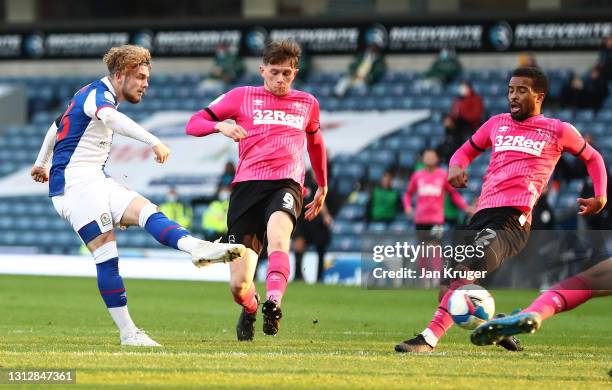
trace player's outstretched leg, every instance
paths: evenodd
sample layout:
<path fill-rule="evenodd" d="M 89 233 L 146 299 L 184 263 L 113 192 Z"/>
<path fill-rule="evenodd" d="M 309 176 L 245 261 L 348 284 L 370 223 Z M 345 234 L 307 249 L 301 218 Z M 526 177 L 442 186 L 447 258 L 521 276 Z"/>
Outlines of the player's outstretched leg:
<path fill-rule="evenodd" d="M 99 243 L 103 243 L 93 251 L 93 256 L 96 264 L 98 288 L 103 299 L 120 333 L 121 345 L 130 346 L 139 346 L 158 347 L 160 345 L 149 337 L 143 330 L 137 328 L 132 320 L 128 311 L 126 291 L 121 276 L 119 275 L 118 260 L 118 253 L 115 239 L 112 231 L 103 234 L 95 239 L 99 241 L 93 243 L 94 247 Z"/>
<path fill-rule="evenodd" d="M 259 302 L 259 297 L 256 291 L 255 285 L 253 282 L 258 256 L 253 250 L 247 249 L 245 255 L 230 264 L 230 288 L 235 302 L 242 306 L 242 310 L 236 328 L 237 339 L 240 341 L 250 341 L 254 339 L 256 318 Z"/>
<path fill-rule="evenodd" d="M 497 344 L 509 336 L 511 336 L 522 333 L 533 333 L 540 328 L 542 320 L 539 314 L 535 312 L 527 312 L 513 315 L 496 318 L 480 326 L 472 332 L 470 339 L 473 344 L 478 345 L 490 345 Z"/>
<path fill-rule="evenodd" d="M 552 287 L 537 298 L 528 308 L 517 314 L 505 318 L 495 319 L 484 324 L 474 330 L 471 336 L 471 341 L 476 345 L 485 345 L 498 344 L 504 336 L 513 335 L 521 333 L 533 333 L 540 329 L 542 322 L 552 316 L 562 312 L 571 310 L 594 297 L 612 295 L 612 259 L 608 259 L 577 275 L 564 280 Z"/>
<path fill-rule="evenodd" d="M 279 329 L 280 321 L 282 317 L 281 302 L 287 286 L 290 274 L 289 246 L 290 242 L 290 237 L 294 223 L 289 214 L 282 211 L 276 211 L 270 216 L 267 227 L 268 247 L 268 268 L 266 278 L 266 290 L 267 288 L 266 300 L 262 306 L 263 320 L 263 332 L 268 335 L 276 335 Z"/>
<path fill-rule="evenodd" d="M 413 352 L 417 353 L 428 352 L 432 352 L 436 346 L 439 340 L 450 328 L 453 324 L 452 318 L 448 312 L 447 308 L 450 297 L 455 289 L 461 286 L 462 281 L 453 281 L 450 287 L 440 286 L 440 293 L 442 296 L 440 303 L 434 314 L 433 318 L 424 331 L 412 338 L 395 345 L 395 352 Z"/>
<path fill-rule="evenodd" d="M 138 210 L 138 224 L 153 236 L 156 240 L 162 244 L 182 251 L 191 254 L 193 263 L 200 268 L 209 264 L 220 262 L 224 263 L 231 262 L 244 255 L 246 248 L 241 244 L 235 244 L 215 243 L 198 239 L 194 237 L 184 228 L 174 221 L 171 220 L 158 210 L 157 206 L 149 202 L 143 198 L 139 198 L 129 205 Z"/>
<path fill-rule="evenodd" d="M 448 305 L 448 301 L 454 290 L 471 282 L 467 280 L 454 280 L 448 289 L 440 285 L 440 294 L 443 294 L 442 298 L 432 320 L 424 331 L 412 338 L 404 341 L 395 346 L 395 351 L 400 353 L 409 352 L 418 353 L 429 352 L 433 352 L 439 340 L 450 328 L 453 324 L 453 320 L 447 310 Z M 507 350 L 512 351 L 522 351 L 523 349 L 518 339 L 511 337 L 501 337 L 498 344 Z"/>

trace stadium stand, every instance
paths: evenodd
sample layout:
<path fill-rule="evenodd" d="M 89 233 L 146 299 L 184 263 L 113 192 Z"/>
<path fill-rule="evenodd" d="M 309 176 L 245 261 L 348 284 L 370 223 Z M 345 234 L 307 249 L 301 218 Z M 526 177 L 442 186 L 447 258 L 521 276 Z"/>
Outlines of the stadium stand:
<path fill-rule="evenodd" d="M 421 90 L 415 81 L 421 76 L 416 72 L 390 72 L 364 96 L 362 92 L 349 92 L 343 100 L 333 96 L 333 87 L 341 75 L 337 73 L 313 73 L 307 84 L 300 87 L 319 98 L 322 110 L 333 111 L 356 110 L 427 109 L 432 113 L 429 119 L 407 127 L 398 128 L 395 132 L 374 142 L 355 156 L 338 154 L 334 157 L 330 184 L 348 199 L 336 217 L 330 251 L 358 251 L 361 245 L 360 235 L 365 232 L 407 232 L 414 228 L 401 214 L 391 224 L 363 222 L 367 204 L 366 189 L 380 178 L 385 169 L 392 168 L 399 172 L 404 184 L 418 158 L 418 154 L 424 147 L 436 147 L 445 136 L 440 117 L 450 109 L 456 82 L 443 89 Z M 0 154 L 0 176 L 8 175 L 33 163 L 48 126 L 63 110 L 73 91 L 90 81 L 90 77 L 0 77 L 0 84 L 22 86 L 27 88 L 29 109 L 32 114 L 28 125 L 19 127 L 7 127 L 0 130 L 0 148 L 11 152 Z M 0 198 L 0 226 L 5 232 L 0 237 L 0 247 L 54 253 L 79 253 L 80 242 L 67 223 L 58 217 L 49 199 L 43 196 Z M 199 91 L 197 86 L 203 74 L 161 74 L 152 76 L 147 96 L 140 105 L 123 104 L 121 110 L 134 119 L 139 121 L 160 110 L 176 110 L 197 111 L 218 96 L 222 91 Z M 604 156 L 612 156 L 612 130 L 608 125 L 612 119 L 612 98 L 608 98 L 600 111 L 545 110 L 546 114 L 571 122 L 584 133 L 590 133 Z M 504 86 L 510 71 L 493 69 L 489 70 L 468 70 L 466 76 L 478 94 L 483 97 L 487 111 L 486 116 L 507 111 L 506 90 Z M 559 219 L 575 218 L 575 199 L 580 190 L 580 183 L 575 180 L 562 184 L 552 206 Z M 143 230 L 131 229 L 117 234 L 120 247 L 154 248 L 159 245 Z M 476 160 L 470 170 L 470 186 L 462 193 L 470 201 L 479 191 L 479 179 L 485 172 L 488 159 L 486 154 Z M 554 101 L 561 85 L 571 73 L 568 69 L 547 70 L 552 88 L 549 100 Z M 250 74 L 244 76 L 236 85 L 256 85 L 260 83 L 260 75 Z M 196 226 L 206 206 L 198 206 L 193 214 Z M 168 185 L 180 184 L 177 180 L 198 180 L 198 178 L 170 178 L 165 179 Z"/>

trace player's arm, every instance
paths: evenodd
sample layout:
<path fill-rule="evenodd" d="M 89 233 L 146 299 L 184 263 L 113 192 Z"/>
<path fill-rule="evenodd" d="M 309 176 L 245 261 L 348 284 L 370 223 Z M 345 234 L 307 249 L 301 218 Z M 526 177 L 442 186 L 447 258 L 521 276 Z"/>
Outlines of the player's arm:
<path fill-rule="evenodd" d="M 491 118 L 480 127 L 452 156 L 449 162 L 448 181 L 453 187 L 464 188 L 467 186 L 467 175 L 465 170 L 474 159 L 491 146 L 490 134 L 493 123 L 493 118 Z"/>
<path fill-rule="evenodd" d="M 57 130 L 63 114 L 62 114 L 52 123 L 47 132 L 36 160 L 31 170 L 31 176 L 33 180 L 44 184 L 49 178 L 48 167 L 56 141 Z"/>
<path fill-rule="evenodd" d="M 310 116 L 310 120 L 306 128 L 307 150 L 311 164 L 318 186 L 313 201 L 306 205 L 306 209 L 305 216 L 306 220 L 311 221 L 318 215 L 322 208 L 328 191 L 327 182 L 327 161 L 326 150 L 320 128 L 319 111 L 319 104 L 315 99 L 313 108 Z"/>
<path fill-rule="evenodd" d="M 84 106 L 84 111 L 86 115 L 95 120 L 99 120 L 107 127 L 117 133 L 142 142 L 152 147 L 157 162 L 164 163 L 168 158 L 170 151 L 160 140 L 126 115 L 116 110 L 116 104 L 113 97 L 110 92 L 99 89 L 91 91 L 86 100 Z"/>
<path fill-rule="evenodd" d="M 416 180 L 416 176 L 417 175 L 413 174 L 410 179 L 407 189 L 403 197 L 403 204 L 405 213 L 407 216 L 411 216 L 412 214 L 411 200 L 413 195 L 416 190 L 417 181 Z"/>
<path fill-rule="evenodd" d="M 146 130 L 137 123 L 122 113 L 113 108 L 105 108 L 98 112 L 98 117 L 105 125 L 117 133 L 142 142 L 152 147 L 157 162 L 162 164 L 166 162 L 169 156 L 170 150 L 157 137 Z"/>
<path fill-rule="evenodd" d="M 236 124 L 231 124 L 223 121 L 229 119 L 233 119 L 237 118 L 244 93 L 244 88 L 236 88 L 221 96 L 216 99 L 206 108 L 192 115 L 185 129 L 186 134 L 198 137 L 202 137 L 219 132 L 237 142 L 246 137 L 247 133 L 242 127 Z"/>
<path fill-rule="evenodd" d="M 563 148 L 563 150 L 568 152 L 581 159 L 585 164 L 588 173 L 592 180 L 594 189 L 594 197 L 586 199 L 578 198 L 577 203 L 579 206 L 579 215 L 590 215 L 599 213 L 605 206 L 607 202 L 607 174 L 604 160 L 600 153 L 590 145 L 586 141 L 572 125 L 564 122 L 561 129 L 560 144 Z"/>

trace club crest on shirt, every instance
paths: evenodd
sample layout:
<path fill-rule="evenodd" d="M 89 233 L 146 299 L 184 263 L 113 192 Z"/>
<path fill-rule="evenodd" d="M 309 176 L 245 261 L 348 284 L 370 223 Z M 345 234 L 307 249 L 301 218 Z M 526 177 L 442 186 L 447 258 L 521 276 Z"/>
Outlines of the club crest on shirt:
<path fill-rule="evenodd" d="M 104 213 L 100 215 L 100 220 L 103 226 L 106 226 L 110 224 L 111 223 L 111 219 L 108 213 Z"/>
<path fill-rule="evenodd" d="M 550 138 L 550 136 L 549 131 L 538 128 L 536 128 L 536 132 L 537 132 L 539 136 L 542 136 L 546 138 Z"/>
<path fill-rule="evenodd" d="M 501 126 L 498 128 L 498 132 L 505 132 L 511 127 L 507 126 Z"/>

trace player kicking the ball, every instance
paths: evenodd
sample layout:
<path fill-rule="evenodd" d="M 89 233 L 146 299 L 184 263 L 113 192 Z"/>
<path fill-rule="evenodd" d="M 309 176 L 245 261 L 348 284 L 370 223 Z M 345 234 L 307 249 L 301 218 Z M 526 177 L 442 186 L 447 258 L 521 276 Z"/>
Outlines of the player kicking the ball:
<path fill-rule="evenodd" d="M 98 286 L 101 295 L 120 333 L 121 344 L 133 346 L 160 346 L 135 325 L 128 312 L 126 292 L 118 267 L 118 252 L 113 227 L 141 226 L 162 244 L 190 254 L 195 265 L 231 261 L 245 253 L 243 245 L 218 244 L 200 240 L 159 211 L 157 206 L 135 192 L 118 184 L 103 171 L 110 153 L 113 133 L 118 133 L 143 142 L 152 147 L 157 162 L 163 164 L 168 158 L 170 151 L 159 139 L 117 110 L 118 103 L 125 100 L 133 104 L 140 102 L 148 86 L 151 58 L 148 50 L 139 46 L 125 45 L 110 49 L 103 60 L 109 70 L 109 76 L 92 82 L 76 92 L 68 108 L 49 129 L 31 173 L 33 180 L 44 183 L 49 180 L 49 195 L 58 213 L 68 220 L 92 254 L 96 265 Z M 47 164 L 53 155 L 50 171 Z"/>
<path fill-rule="evenodd" d="M 505 337 L 522 333 L 533 333 L 541 328 L 541 323 L 548 318 L 562 312 L 571 310 L 592 298 L 612 295 L 612 257 L 595 265 L 583 272 L 560 282 L 539 296 L 529 307 L 517 314 L 493 320 L 486 323 L 474 330 L 471 336 L 471 341 L 476 345 L 489 345 L 496 344 Z"/>
<path fill-rule="evenodd" d="M 505 259 L 516 255 L 525 247 L 530 231 L 531 212 L 562 153 L 569 152 L 584 161 L 595 188 L 595 197 L 576 200 L 580 206 L 579 215 L 589 215 L 599 213 L 606 204 L 607 177 L 603 157 L 589 145 L 573 126 L 557 119 L 543 117 L 541 113 L 541 106 L 548 89 L 548 80 L 542 72 L 535 68 L 518 68 L 513 73 L 508 86 L 509 113 L 493 116 L 486 122 L 455 152 L 449 163 L 448 181 L 455 187 L 465 187 L 467 182 L 465 170 L 472 160 L 492 146 L 491 160 L 483 180 L 477 211 L 471 219 L 467 229 L 476 233 L 470 239 L 472 245 L 484 247 L 483 258 L 474 257 L 456 265 L 456 269 L 491 272 L 499 267 Z M 440 286 L 440 304 L 427 328 L 420 334 L 395 346 L 396 352 L 432 352 L 439 340 L 454 323 L 446 308 L 453 290 L 461 286 L 475 281 L 461 279 L 448 281 L 449 286 Z M 513 337 L 504 337 L 496 343 L 509 350 L 521 350 L 520 346 Z"/>
<path fill-rule="evenodd" d="M 321 211 L 327 192 L 326 154 L 319 126 L 319 103 L 311 94 L 289 89 L 298 71 L 297 66 L 300 54 L 300 46 L 292 40 L 270 42 L 263 51 L 263 61 L 259 69 L 265 85 L 258 87 L 238 87 L 222 95 L 203 110 L 193 115 L 186 128 L 186 134 L 200 137 L 219 132 L 239 143 L 239 159 L 228 211 L 228 241 L 242 243 L 248 248 L 246 255 L 230 265 L 231 274 L 230 287 L 235 301 L 243 307 L 237 326 L 237 340 L 253 340 L 259 299 L 253 281 L 257 259 L 266 240 L 269 263 L 266 279 L 266 300 L 263 304 L 263 332 L 268 335 L 277 334 L 281 317 L 281 303 L 290 273 L 289 255 L 290 237 L 302 208 L 302 190 L 305 173 L 303 154 L 305 141 L 318 186 L 314 200 L 306 206 L 305 218 L 310 221 Z M 232 118 L 236 124 L 223 122 Z"/>

